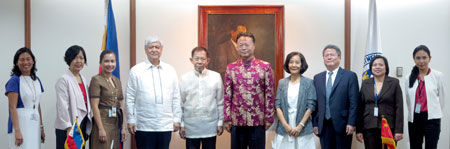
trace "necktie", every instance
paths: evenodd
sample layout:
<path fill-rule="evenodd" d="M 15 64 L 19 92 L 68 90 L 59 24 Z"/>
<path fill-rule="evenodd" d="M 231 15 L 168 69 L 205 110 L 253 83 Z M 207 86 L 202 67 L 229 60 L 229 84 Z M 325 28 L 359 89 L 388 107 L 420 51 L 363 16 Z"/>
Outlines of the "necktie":
<path fill-rule="evenodd" d="M 333 72 L 328 72 L 328 80 L 326 86 L 326 113 L 325 117 L 328 121 L 331 117 L 330 108 L 330 96 L 332 88 L 332 78 Z"/>

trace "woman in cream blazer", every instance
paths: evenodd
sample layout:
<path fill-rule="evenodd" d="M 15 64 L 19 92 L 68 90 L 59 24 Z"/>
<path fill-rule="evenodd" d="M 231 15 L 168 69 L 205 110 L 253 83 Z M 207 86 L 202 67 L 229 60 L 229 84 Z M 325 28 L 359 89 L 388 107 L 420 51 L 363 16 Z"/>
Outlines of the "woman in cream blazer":
<path fill-rule="evenodd" d="M 443 74 L 436 70 L 429 68 L 429 63 L 431 59 L 430 50 L 425 45 L 421 45 L 416 47 L 413 53 L 413 57 L 415 64 L 410 74 L 405 82 L 406 98 L 408 113 L 408 125 L 411 149 L 415 149 L 416 148 L 421 149 L 425 137 L 425 149 L 433 149 L 437 148 L 441 127 L 442 109 L 444 105 L 445 97 L 444 89 Z"/>
<path fill-rule="evenodd" d="M 84 139 L 87 140 L 92 128 L 92 116 L 93 116 L 90 104 L 88 97 L 88 87 L 89 81 L 87 81 L 85 77 L 80 74 L 80 72 L 85 64 L 86 60 L 86 56 L 84 51 L 82 47 L 76 45 L 71 47 L 66 51 L 64 59 L 69 66 L 69 71 L 68 71 L 60 77 L 55 85 L 55 88 L 57 100 L 56 104 L 57 110 L 57 116 L 55 121 L 56 145 L 56 149 L 63 149 L 65 141 L 67 137 L 68 132 L 70 132 L 71 128 L 74 123 L 76 118 L 78 117 L 78 124 L 80 127 L 83 134 Z"/>

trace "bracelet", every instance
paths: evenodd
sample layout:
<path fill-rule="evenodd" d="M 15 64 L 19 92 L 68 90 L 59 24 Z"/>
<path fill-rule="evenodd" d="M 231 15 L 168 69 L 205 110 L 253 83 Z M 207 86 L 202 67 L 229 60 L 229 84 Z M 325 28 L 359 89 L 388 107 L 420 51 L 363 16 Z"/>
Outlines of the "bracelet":
<path fill-rule="evenodd" d="M 44 129 L 44 127 L 41 123 L 40 128 L 43 129 Z"/>
<path fill-rule="evenodd" d="M 302 127 L 306 127 L 305 126 L 301 121 L 300 124 Z"/>

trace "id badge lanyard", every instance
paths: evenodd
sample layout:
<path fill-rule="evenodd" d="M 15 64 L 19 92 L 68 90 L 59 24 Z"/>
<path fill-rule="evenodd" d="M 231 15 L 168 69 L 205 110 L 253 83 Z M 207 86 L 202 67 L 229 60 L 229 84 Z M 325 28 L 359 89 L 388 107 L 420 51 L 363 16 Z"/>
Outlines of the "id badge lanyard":
<path fill-rule="evenodd" d="M 375 79 L 373 85 L 374 86 L 375 100 L 374 115 L 374 117 L 378 117 L 378 94 L 376 86 Z"/>
<path fill-rule="evenodd" d="M 419 81 L 418 85 L 419 83 L 418 87 L 419 91 L 418 95 L 419 94 L 418 98 L 417 96 L 415 102 L 416 102 L 415 111 L 415 113 L 420 113 L 421 111 L 421 105 L 420 101 L 422 98 L 422 94 L 421 94 L 424 88 L 425 84 L 425 83 L 423 80 L 422 83 L 424 84 L 420 85 L 420 82 L 422 81 L 418 80 Z"/>

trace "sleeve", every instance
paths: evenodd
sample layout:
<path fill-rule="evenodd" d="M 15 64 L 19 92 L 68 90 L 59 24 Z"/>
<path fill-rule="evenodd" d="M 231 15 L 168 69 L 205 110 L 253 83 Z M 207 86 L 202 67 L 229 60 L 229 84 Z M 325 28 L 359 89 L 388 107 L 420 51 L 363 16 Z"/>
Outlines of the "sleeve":
<path fill-rule="evenodd" d="M 136 90 L 137 85 L 136 84 L 136 77 L 134 74 L 134 69 L 131 69 L 130 73 L 129 74 L 129 78 L 127 83 L 126 96 L 126 103 L 125 101 L 126 107 L 127 119 L 127 123 L 135 124 L 136 122 L 136 118 L 135 113 L 136 109 L 135 108 Z"/>
<path fill-rule="evenodd" d="M 365 99 L 365 94 L 363 93 L 363 89 L 366 87 L 363 82 L 361 88 L 360 92 L 360 96 L 358 106 L 359 104 L 358 109 L 356 128 L 356 133 L 362 133 L 363 127 L 364 129 L 363 124 L 364 126 L 363 122 L 364 118 L 365 102 L 364 103 Z"/>
<path fill-rule="evenodd" d="M 312 119 L 313 127 L 318 127 L 318 109 L 315 109 L 317 110 L 313 111 L 312 115 Z M 314 76 L 313 82 L 315 89 L 317 85 L 316 86 L 317 76 L 318 75 Z M 316 91 L 316 100 L 319 96 L 317 90 Z M 316 102 L 317 107 L 315 108 L 319 108 L 318 101 L 317 99 Z"/>
<path fill-rule="evenodd" d="M 265 115 L 265 122 L 272 123 L 273 123 L 274 119 L 274 115 L 275 111 L 274 106 L 275 102 L 274 95 L 274 80 L 271 68 L 269 64 L 266 69 L 266 75 L 263 76 L 267 77 L 263 80 L 265 80 L 265 110 L 266 108 Z"/>
<path fill-rule="evenodd" d="M 217 97 L 216 96 L 217 103 L 218 121 L 218 126 L 222 126 L 223 125 L 224 113 L 224 92 L 222 80 L 219 73 L 218 75 L 217 73 L 217 79 L 218 81 L 216 89 L 216 93 Z"/>
<path fill-rule="evenodd" d="M 231 107 L 233 92 L 233 85 L 231 76 L 230 71 L 230 66 L 227 66 L 227 68 L 225 73 L 225 77 L 224 94 L 224 122 L 231 121 L 231 116 L 230 118 L 231 112 Z"/>
<path fill-rule="evenodd" d="M 184 127 L 184 118 L 185 110 L 186 94 L 186 89 L 185 91 L 186 85 L 184 75 L 181 79 L 180 87 L 180 91 L 181 107 L 182 114 L 181 119 L 181 127 Z"/>
<path fill-rule="evenodd" d="M 124 99 L 123 93 L 121 80 L 117 78 L 115 79 L 118 81 L 116 81 L 118 85 L 119 89 L 119 93 L 118 100 L 121 101 Z"/>
<path fill-rule="evenodd" d="M 42 94 L 44 91 L 44 89 L 41 81 L 40 78 L 37 77 L 37 79 L 39 82 Z"/>
<path fill-rule="evenodd" d="M 5 86 L 5 95 L 6 97 L 9 92 L 14 92 L 19 93 L 20 86 L 18 85 L 20 85 L 20 81 L 19 77 L 15 76 L 11 77 L 8 81 Z"/>
<path fill-rule="evenodd" d="M 347 125 L 355 126 L 356 124 L 357 113 L 358 109 L 359 91 L 359 87 L 356 74 L 353 72 L 351 72 L 351 76 L 349 79 L 349 88 L 348 92 L 349 102 L 349 115 Z"/>
<path fill-rule="evenodd" d="M 307 108 L 313 111 L 317 110 L 316 109 L 317 103 L 317 99 L 316 90 L 312 81 L 310 81 L 309 86 L 307 90 L 308 90 L 307 95 Z"/>
<path fill-rule="evenodd" d="M 100 98 L 101 88 L 100 83 L 98 79 L 98 77 L 94 76 L 93 76 L 90 82 L 89 88 L 89 92 L 90 98 Z"/>
<path fill-rule="evenodd" d="M 281 85 L 280 85 L 282 81 L 282 79 L 278 81 L 277 94 L 275 100 L 275 109 L 276 109 L 280 108 L 281 110 L 281 99 L 282 101 L 281 97 L 282 99 L 281 94 Z"/>
<path fill-rule="evenodd" d="M 396 116 L 395 123 L 395 133 L 403 133 L 404 118 L 403 105 L 403 96 L 401 88 L 399 84 L 398 80 L 396 80 L 395 87 L 395 118 Z"/>
<path fill-rule="evenodd" d="M 172 107 L 174 120 L 172 121 L 179 123 L 181 123 L 182 112 L 181 107 L 180 95 L 180 91 L 177 74 L 175 71 L 176 70 L 173 70 L 172 75 L 173 81 L 172 85 L 173 87 L 173 92 Z"/>
<path fill-rule="evenodd" d="M 408 113 L 407 114 L 409 118 L 409 113 L 412 112 L 411 109 L 410 103 L 411 104 L 410 98 L 411 98 L 408 91 L 409 85 L 409 75 L 407 78 L 406 76 L 404 80 L 405 82 L 405 87 L 404 85 L 405 91 L 406 103 L 407 111 Z"/>
<path fill-rule="evenodd" d="M 446 96 L 444 95 L 446 95 L 445 91 L 446 87 L 446 83 L 444 82 L 442 72 L 441 75 L 440 75 L 438 80 L 438 84 L 439 90 L 438 88 L 439 94 L 439 100 L 441 108 L 442 110 L 444 107 L 444 103 L 445 105 Z"/>
<path fill-rule="evenodd" d="M 55 85 L 56 98 L 56 102 L 57 106 L 56 107 L 58 112 L 57 113 L 57 118 L 56 116 L 57 121 L 62 122 L 61 126 L 63 126 L 63 128 L 67 128 L 72 126 L 71 115 L 69 111 L 70 102 L 69 90 L 68 86 L 69 86 L 68 82 L 63 77 L 59 79 Z"/>

